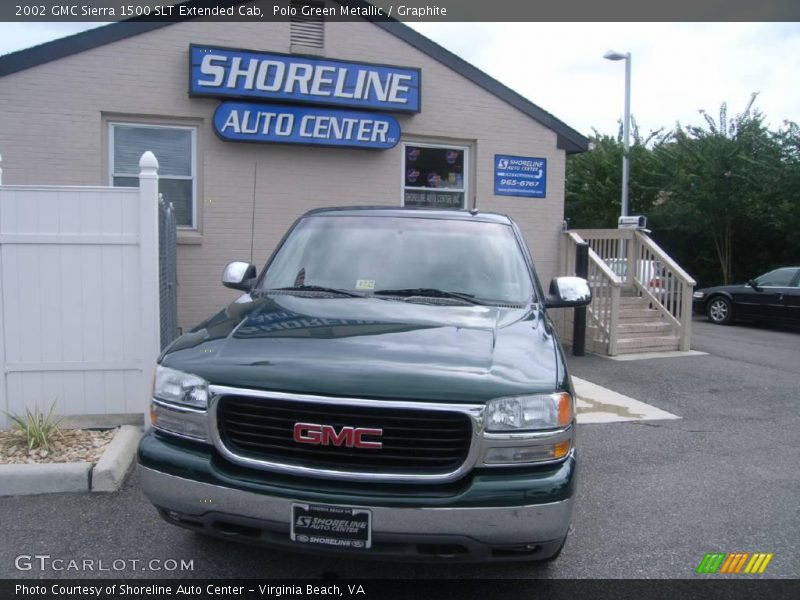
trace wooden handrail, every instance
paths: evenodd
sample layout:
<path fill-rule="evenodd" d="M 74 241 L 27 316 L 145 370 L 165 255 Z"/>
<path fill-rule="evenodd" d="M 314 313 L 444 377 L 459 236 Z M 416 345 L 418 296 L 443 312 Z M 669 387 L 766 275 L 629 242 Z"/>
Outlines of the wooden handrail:
<path fill-rule="evenodd" d="M 589 247 L 589 259 L 594 263 L 607 279 L 609 279 L 613 286 L 621 286 L 621 279 L 612 271 L 601 257 L 593 250 Z M 570 230 L 566 232 L 569 238 L 576 244 L 582 244 L 586 243 L 584 239 L 577 230 Z M 601 230 L 580 230 L 588 232 L 599 231 Z"/>
<path fill-rule="evenodd" d="M 638 242 L 648 248 L 657 256 L 658 260 L 667 266 L 685 283 L 693 287 L 696 285 L 696 281 L 677 264 L 664 250 L 648 237 L 644 235 L 639 231 L 635 231 L 635 236 Z"/>
<path fill-rule="evenodd" d="M 632 239 L 635 230 L 629 229 L 615 229 L 611 230 L 601 229 L 576 229 L 569 232 L 574 232 L 584 238 L 597 239 Z"/>
<path fill-rule="evenodd" d="M 613 287 L 620 287 L 622 282 L 620 278 L 610 269 L 605 261 L 589 247 L 589 259 L 595 264 L 598 269 L 610 282 Z"/>
<path fill-rule="evenodd" d="M 577 244 L 579 244 L 586 243 L 580 235 L 574 230 L 570 230 L 565 232 L 571 240 Z"/>

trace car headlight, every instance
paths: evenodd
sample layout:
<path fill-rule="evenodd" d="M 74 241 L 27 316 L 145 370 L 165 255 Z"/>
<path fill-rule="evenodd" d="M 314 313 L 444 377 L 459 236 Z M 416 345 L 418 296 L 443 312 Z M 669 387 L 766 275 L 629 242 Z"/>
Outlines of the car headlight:
<path fill-rule="evenodd" d="M 693 292 L 693 298 L 696 299 L 703 299 L 705 296 L 705 292 L 703 291 L 697 291 Z"/>
<path fill-rule="evenodd" d="M 484 414 L 484 426 L 486 432 L 509 432 L 539 430 L 565 427 L 573 421 L 573 402 L 571 397 L 567 392 L 496 398 L 488 402 Z"/>
<path fill-rule="evenodd" d="M 198 376 L 159 365 L 157 365 L 154 389 L 154 397 L 163 401 L 205 410 L 208 404 L 208 382 Z"/>

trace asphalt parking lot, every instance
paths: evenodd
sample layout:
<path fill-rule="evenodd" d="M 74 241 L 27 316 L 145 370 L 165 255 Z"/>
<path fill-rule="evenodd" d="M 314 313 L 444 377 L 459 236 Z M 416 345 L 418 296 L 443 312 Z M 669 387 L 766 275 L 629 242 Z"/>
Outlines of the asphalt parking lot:
<path fill-rule="evenodd" d="M 461 578 L 692 578 L 705 552 L 770 552 L 775 554 L 763 577 L 800 578 L 800 416 L 800 332 L 750 326 L 719 327 L 697 318 L 694 324 L 693 348 L 709 355 L 621 362 L 593 355 L 569 359 L 572 374 L 682 417 L 674 420 L 579 425 L 580 481 L 573 531 L 559 560 L 550 565 L 523 564 L 479 565 L 401 564 L 303 556 L 206 538 L 165 524 L 140 494 L 135 473 L 120 492 L 111 494 L 63 494 L 0 498 L 0 577 L 222 577 Z M 66 559 L 138 560 L 143 562 L 119 571 L 83 572 L 15 568 L 16 556 L 37 554 Z M 192 571 L 142 571 L 142 564 L 153 559 L 192 561 Z"/>

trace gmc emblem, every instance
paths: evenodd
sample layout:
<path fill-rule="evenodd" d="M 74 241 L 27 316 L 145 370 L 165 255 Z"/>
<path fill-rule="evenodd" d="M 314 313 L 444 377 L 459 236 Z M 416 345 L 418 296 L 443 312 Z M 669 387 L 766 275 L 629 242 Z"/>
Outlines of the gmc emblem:
<path fill-rule="evenodd" d="M 363 438 L 367 436 L 382 436 L 383 429 L 357 428 L 347 426 L 343 427 L 337 432 L 335 426 L 310 423 L 299 422 L 294 425 L 293 438 L 295 442 L 316 445 L 327 445 L 351 447 L 365 449 L 382 449 L 382 443 L 378 441 L 368 441 Z"/>

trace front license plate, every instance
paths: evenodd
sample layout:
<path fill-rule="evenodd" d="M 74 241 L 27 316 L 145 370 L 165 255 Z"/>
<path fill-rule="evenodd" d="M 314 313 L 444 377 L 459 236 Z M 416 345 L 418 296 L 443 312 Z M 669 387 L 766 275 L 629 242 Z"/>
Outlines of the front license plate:
<path fill-rule="evenodd" d="M 366 509 L 309 504 L 293 503 L 291 507 L 292 516 L 290 534 L 291 540 L 298 543 L 307 544 L 362 549 L 371 548 L 371 512 Z"/>

